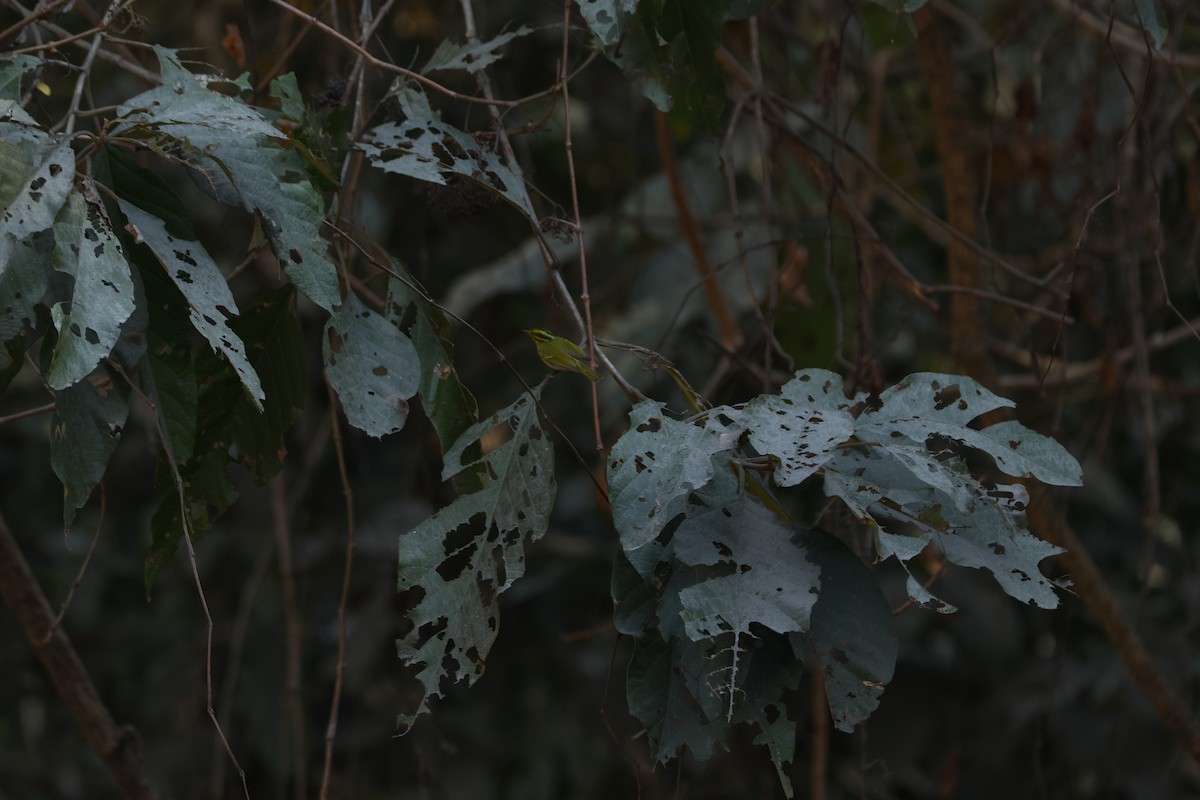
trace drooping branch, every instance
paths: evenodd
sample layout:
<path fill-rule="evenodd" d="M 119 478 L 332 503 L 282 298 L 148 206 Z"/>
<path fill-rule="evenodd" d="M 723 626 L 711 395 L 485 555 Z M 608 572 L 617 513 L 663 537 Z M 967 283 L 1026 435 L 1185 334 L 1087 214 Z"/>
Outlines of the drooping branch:
<path fill-rule="evenodd" d="M 118 725 L 101 699 L 87 671 L 62 627 L 56 627 L 51 607 L 30 569 L 4 518 L 0 514 L 0 595 L 21 625 L 27 639 L 49 673 L 58 693 L 71 710 L 89 743 L 106 766 L 114 782 L 126 798 L 149 800 L 157 796 L 149 785 L 138 753 L 137 735 L 132 727 Z"/>

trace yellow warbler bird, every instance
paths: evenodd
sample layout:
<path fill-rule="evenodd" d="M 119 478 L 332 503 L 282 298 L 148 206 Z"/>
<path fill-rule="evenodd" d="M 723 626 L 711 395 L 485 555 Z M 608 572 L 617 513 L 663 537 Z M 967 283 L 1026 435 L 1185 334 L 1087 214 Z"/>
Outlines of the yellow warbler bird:
<path fill-rule="evenodd" d="M 539 357 L 548 366 L 557 371 L 567 371 L 581 374 L 593 382 L 598 381 L 599 377 L 589 364 L 587 354 L 575 343 L 542 329 L 525 329 L 535 343 Z"/>

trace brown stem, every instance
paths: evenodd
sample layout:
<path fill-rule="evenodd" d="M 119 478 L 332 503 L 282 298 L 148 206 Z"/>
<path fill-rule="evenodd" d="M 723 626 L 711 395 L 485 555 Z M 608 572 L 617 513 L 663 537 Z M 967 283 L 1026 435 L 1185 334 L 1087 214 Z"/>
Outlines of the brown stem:
<path fill-rule="evenodd" d="M 919 38 L 917 53 L 929 94 L 934 132 L 942 170 L 946 207 L 946 221 L 966 238 L 974 240 L 977 232 L 976 210 L 978 193 L 970 166 L 965 129 L 965 107 L 955 82 L 955 70 L 940 20 L 931 6 L 924 6 L 913 14 Z M 957 368 L 986 384 L 994 382 L 994 371 L 987 353 L 983 327 L 982 305 L 978 297 L 968 291 L 950 295 L 950 349 Z M 964 243 L 956 239 L 948 243 L 948 282 L 958 286 L 979 288 L 981 282 L 979 265 L 972 252 Z"/>
<path fill-rule="evenodd" d="M 702 232 L 692 212 L 681 178 L 666 114 L 656 110 L 655 117 L 658 149 L 664 172 L 667 178 L 682 233 L 692 255 L 696 270 L 702 281 L 708 301 L 712 310 L 722 346 L 726 351 L 736 351 L 742 343 L 742 337 L 722 295 L 715 273 L 704 246 Z"/>
<path fill-rule="evenodd" d="M 0 594 L 23 628 L 26 637 L 49 673 L 59 694 L 71 710 L 91 746 L 105 764 L 113 781 L 126 798 L 156 798 L 143 769 L 136 744 L 137 734 L 130 726 L 118 726 L 105 706 L 70 640 L 62 628 L 54 626 L 54 617 L 50 605 L 34 577 L 4 519 L 0 515 Z"/>

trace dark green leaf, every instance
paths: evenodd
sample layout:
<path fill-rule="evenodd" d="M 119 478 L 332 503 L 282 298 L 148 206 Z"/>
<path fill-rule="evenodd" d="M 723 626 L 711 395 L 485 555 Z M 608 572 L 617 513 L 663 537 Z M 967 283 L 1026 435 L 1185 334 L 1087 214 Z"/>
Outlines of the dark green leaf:
<path fill-rule="evenodd" d="M 409 615 L 414 628 L 396 643 L 399 657 L 416 670 L 424 691 L 415 711 L 401 717 L 406 728 L 429 706 L 430 699 L 442 696 L 442 681 L 473 683 L 482 675 L 485 661 L 499 630 L 497 597 L 524 574 L 524 539 L 537 540 L 547 529 L 555 491 L 553 449 L 537 415 L 536 397 L 522 395 L 516 402 L 466 431 L 446 453 L 443 480 L 466 470 L 481 471 L 486 477 L 482 489 L 463 495 L 400 539 L 398 587 L 402 591 L 413 590 L 419 599 Z M 475 450 L 482 436 L 498 429 L 511 437 L 482 457 L 463 462 L 464 455 Z"/>
<path fill-rule="evenodd" d="M 849 732 L 859 723 L 866 720 L 877 706 L 886 684 L 891 680 L 897 655 L 897 642 L 893 631 L 891 610 L 874 577 L 861 560 L 833 537 L 817 531 L 806 531 L 800 534 L 808 555 L 821 569 L 821 592 L 811 616 L 811 636 L 823 669 L 826 692 L 835 725 L 839 730 Z"/>
<path fill-rule="evenodd" d="M 110 459 L 119 442 L 129 409 L 128 390 L 123 383 L 108 376 L 98 386 L 89 380 L 82 380 L 56 393 L 54 414 L 51 421 L 51 467 L 65 486 L 64 509 L 64 522 L 70 526 L 78 509 L 86 503 L 93 489 L 102 479 Z"/>

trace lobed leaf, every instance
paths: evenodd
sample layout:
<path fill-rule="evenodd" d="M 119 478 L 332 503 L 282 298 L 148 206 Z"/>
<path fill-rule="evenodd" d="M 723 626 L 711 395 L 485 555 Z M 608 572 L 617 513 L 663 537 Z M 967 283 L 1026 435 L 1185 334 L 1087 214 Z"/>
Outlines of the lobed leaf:
<path fill-rule="evenodd" d="M 435 697 L 442 696 L 442 683 L 466 680 L 470 685 L 481 676 L 487 656 L 499 630 L 497 597 L 524 573 L 524 539 L 538 540 L 547 529 L 554 496 L 553 449 L 537 416 L 537 395 L 520 397 L 516 402 L 467 430 L 445 454 L 444 479 L 467 471 L 483 473 L 482 488 L 460 497 L 399 539 L 399 591 L 413 591 L 418 598 L 409 616 L 414 627 L 396 643 L 399 659 L 415 668 L 424 692 L 415 712 L 401 716 L 402 725 L 409 727 Z M 504 430 L 510 438 L 484 455 L 463 460 L 464 455 L 475 451 L 484 436 L 496 430 Z"/>
<path fill-rule="evenodd" d="M 421 70 L 421 74 L 428 74 L 433 71 L 462 70 L 472 74 L 486 68 L 500 59 L 502 55 L 497 51 L 515 38 L 525 36 L 533 32 L 529 26 L 521 26 L 518 30 L 507 32 L 487 41 L 476 41 L 461 45 L 453 43 L 448 39 L 443 40 L 429 60 Z"/>
<path fill-rule="evenodd" d="M 501 197 L 519 211 L 533 224 L 537 225 L 537 216 L 522 180 L 512 173 L 495 153 L 482 147 L 475 137 L 441 121 L 430 106 L 427 97 L 417 88 L 403 87 L 392 95 L 404 120 L 400 122 L 389 122 L 371 129 L 359 146 L 372 164 L 386 172 L 403 175 L 427 182 L 445 185 L 448 177 L 457 175 L 472 181 Z"/>
<path fill-rule="evenodd" d="M 797 485 L 820 469 L 836 449 L 853 435 L 855 423 L 851 410 L 852 403 L 845 398 L 841 377 L 829 371 L 816 369 L 797 372 L 795 377 L 782 387 L 779 395 L 761 395 L 748 402 L 737 418 L 748 431 L 748 441 L 759 453 L 773 455 L 779 462 L 774 474 L 775 484 L 785 487 Z"/>

